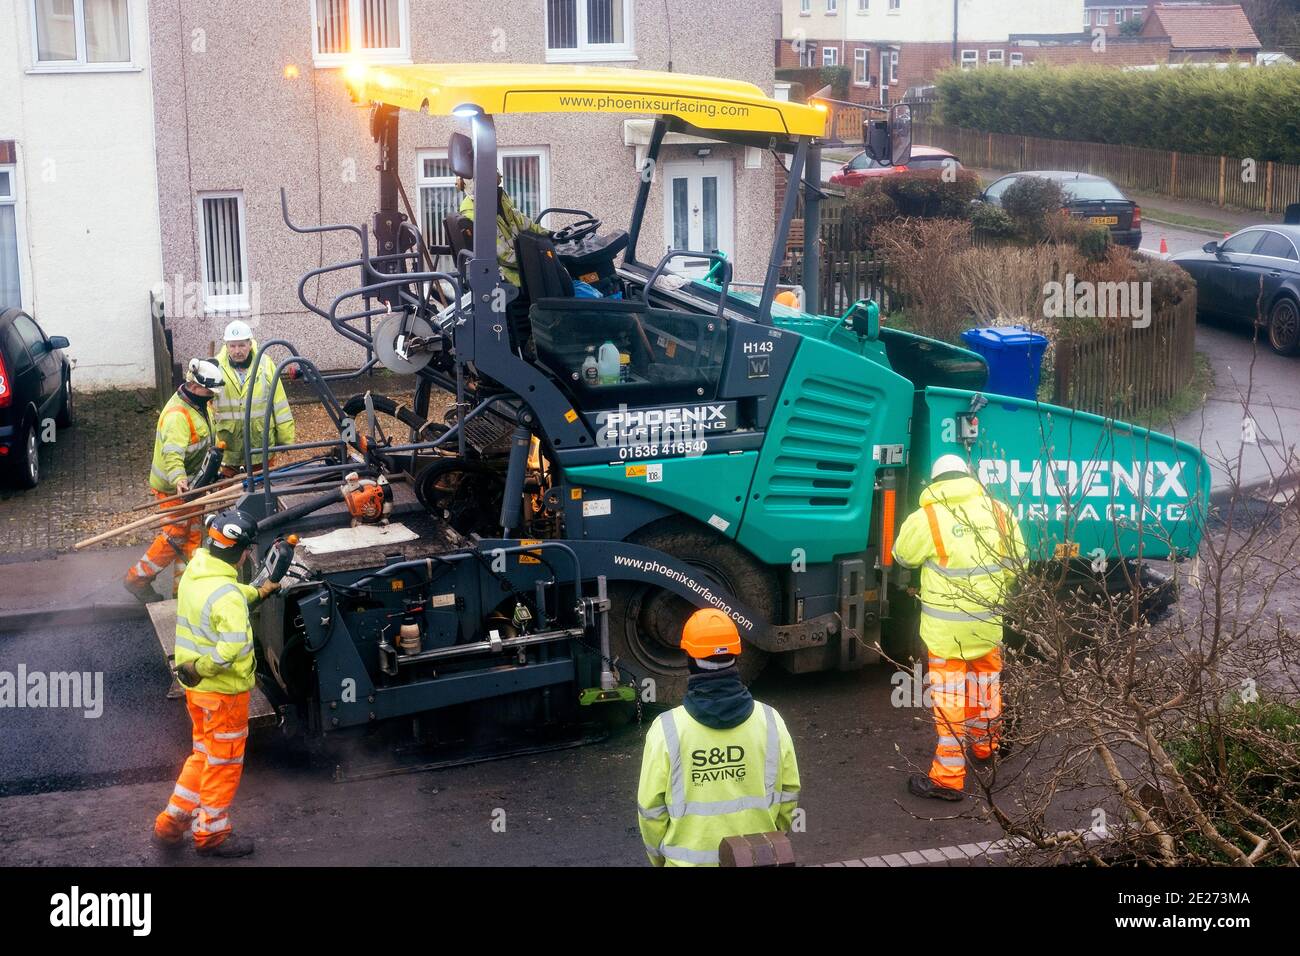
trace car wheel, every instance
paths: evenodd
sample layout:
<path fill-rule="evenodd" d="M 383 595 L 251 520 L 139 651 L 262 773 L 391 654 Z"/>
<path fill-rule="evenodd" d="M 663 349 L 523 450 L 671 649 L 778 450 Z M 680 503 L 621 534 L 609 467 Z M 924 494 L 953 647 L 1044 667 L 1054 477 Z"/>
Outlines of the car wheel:
<path fill-rule="evenodd" d="M 1268 339 L 1270 347 L 1280 355 L 1293 355 L 1300 347 L 1300 305 L 1292 298 L 1282 298 L 1275 303 L 1269 317 L 1268 328 Z"/>
<path fill-rule="evenodd" d="M 73 395 L 69 375 L 64 378 L 61 407 L 55 421 L 58 428 L 69 428 L 74 426 L 75 422 Z"/>
<path fill-rule="evenodd" d="M 30 422 L 22 433 L 20 441 L 12 446 L 9 477 L 13 484 L 20 488 L 28 489 L 36 487 L 40 479 L 39 450 L 40 446 L 35 424 Z"/>

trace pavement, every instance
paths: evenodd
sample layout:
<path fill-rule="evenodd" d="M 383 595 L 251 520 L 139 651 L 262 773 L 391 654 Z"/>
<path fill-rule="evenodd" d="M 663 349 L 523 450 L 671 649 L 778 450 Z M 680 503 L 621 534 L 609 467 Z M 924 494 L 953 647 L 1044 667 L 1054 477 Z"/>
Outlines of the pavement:
<path fill-rule="evenodd" d="M 113 621 L 144 617 L 144 607 L 122 587 L 121 582 L 128 568 L 139 559 L 144 546 L 134 545 L 58 555 L 48 552 L 6 555 L 0 560 L 0 632 L 42 623 L 69 624 L 90 621 Z M 155 585 L 159 593 L 170 592 L 170 569 Z"/>
<path fill-rule="evenodd" d="M 1215 380 L 1204 406 L 1183 419 L 1167 432 L 1204 450 L 1212 471 L 1212 492 L 1223 494 L 1234 488 L 1255 489 L 1259 497 L 1296 484 L 1300 477 L 1296 422 L 1300 422 L 1300 358 L 1279 356 L 1262 340 L 1255 343 L 1252 329 L 1201 322 L 1197 326 L 1196 349 L 1208 356 Z"/>

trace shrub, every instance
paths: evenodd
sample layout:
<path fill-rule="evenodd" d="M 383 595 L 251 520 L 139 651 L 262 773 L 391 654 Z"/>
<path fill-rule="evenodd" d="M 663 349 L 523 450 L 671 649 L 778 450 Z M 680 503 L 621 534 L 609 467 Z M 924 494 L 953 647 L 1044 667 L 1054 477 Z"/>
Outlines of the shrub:
<path fill-rule="evenodd" d="M 1016 235 L 1016 224 L 1001 208 L 985 203 L 975 204 L 971 209 L 971 223 L 976 231 L 990 238 L 1006 239 Z"/>
<path fill-rule="evenodd" d="M 849 189 L 846 193 L 846 206 L 861 228 L 870 230 L 886 222 L 903 218 L 942 219 L 965 219 L 970 215 L 972 201 L 980 192 L 979 178 L 972 172 L 961 169 L 952 181 L 945 181 L 942 170 L 930 170 L 900 173 L 868 178 L 862 186 Z"/>
<path fill-rule="evenodd" d="M 1300 163 L 1300 68 L 1238 69 L 1166 69 L 1128 72 L 1106 67 L 1086 66 L 1059 68 L 1038 66 L 1024 70 L 947 70 L 936 79 L 940 115 L 944 124 L 983 131 L 1069 140 L 1131 145 L 1165 150 Z"/>
<path fill-rule="evenodd" d="M 945 180 L 943 170 L 928 170 L 902 173 L 881 177 L 881 190 L 895 202 L 901 216 L 907 217 L 960 219 L 968 217 L 972 202 L 981 192 L 979 177 L 969 170 L 960 169 L 953 178 Z"/>
<path fill-rule="evenodd" d="M 1020 234 L 1026 239 L 1037 240 L 1045 237 L 1049 231 L 1049 217 L 1059 220 L 1066 201 L 1064 192 L 1058 182 L 1035 176 L 1020 178 L 1002 193 L 1002 208 L 1015 223 Z"/>
<path fill-rule="evenodd" d="M 838 66 L 827 66 L 822 68 L 819 75 L 822 85 L 830 87 L 837 98 L 843 98 L 847 95 L 851 73 L 848 66 L 836 65 Z"/>
<path fill-rule="evenodd" d="M 1048 216 L 1045 222 L 1045 238 L 1054 244 L 1075 246 L 1089 261 L 1097 262 L 1103 259 L 1114 242 L 1109 227 L 1092 223 L 1075 216 Z"/>
<path fill-rule="evenodd" d="M 967 221 L 949 219 L 902 219 L 881 226 L 873 235 L 873 244 L 888 260 L 890 282 L 905 299 L 910 328 L 918 333 L 945 341 L 955 341 L 962 330 L 969 326 L 971 311 L 954 278 L 960 271 L 961 255 L 971 247 L 971 227 Z"/>

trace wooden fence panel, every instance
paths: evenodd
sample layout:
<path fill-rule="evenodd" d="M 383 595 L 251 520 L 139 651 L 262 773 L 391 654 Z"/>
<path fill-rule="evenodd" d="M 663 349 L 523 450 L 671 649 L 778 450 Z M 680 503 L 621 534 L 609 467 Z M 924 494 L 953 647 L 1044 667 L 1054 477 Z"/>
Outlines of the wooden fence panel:
<path fill-rule="evenodd" d="M 1281 213 L 1287 205 L 1300 202 L 1300 165 L 1261 161 L 1249 163 L 1240 158 L 1190 154 L 1130 146 L 1049 139 L 978 131 L 922 122 L 914 123 L 914 142 L 951 150 L 965 165 L 997 169 L 1067 169 L 1104 176 L 1122 187 L 1219 205 L 1228 205 L 1269 213 Z"/>

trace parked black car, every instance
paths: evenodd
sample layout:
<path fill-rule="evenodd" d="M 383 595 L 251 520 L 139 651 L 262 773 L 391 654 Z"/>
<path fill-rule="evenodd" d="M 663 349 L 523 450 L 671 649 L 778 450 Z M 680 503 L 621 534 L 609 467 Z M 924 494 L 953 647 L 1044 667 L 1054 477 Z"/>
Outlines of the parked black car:
<path fill-rule="evenodd" d="M 1002 194 L 1015 182 L 1026 177 L 1036 177 L 1055 181 L 1060 185 L 1068 200 L 1065 208 L 1074 216 L 1109 227 L 1115 244 L 1138 249 L 1142 238 L 1141 206 L 1127 198 L 1115 185 L 1105 178 L 1090 174 L 1066 171 L 1022 171 L 1005 176 L 995 181 L 985 190 L 979 199 L 1000 207 Z"/>
<path fill-rule="evenodd" d="M 52 419 L 58 429 L 73 425 L 71 365 L 63 351 L 70 344 L 63 336 L 47 337 L 32 317 L 18 309 L 12 308 L 0 313 L 0 468 L 9 481 L 23 488 L 34 488 L 40 479 L 39 451 L 47 420 Z"/>
<path fill-rule="evenodd" d="M 1257 318 L 1267 324 L 1267 339 L 1274 351 L 1287 356 L 1300 350 L 1300 225 L 1266 225 L 1248 227 L 1221 241 L 1206 242 L 1201 251 L 1176 254 L 1170 259 L 1186 270 L 1197 282 L 1199 313 L 1253 326 Z"/>

